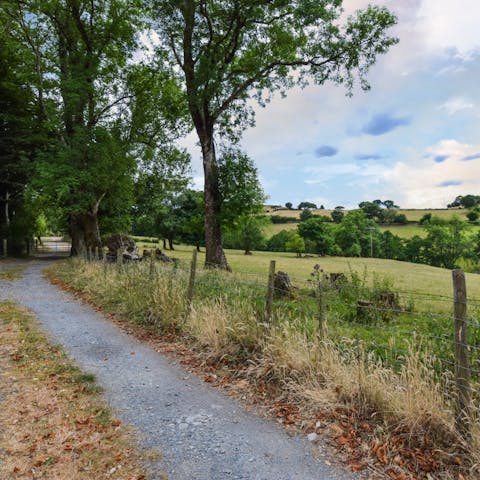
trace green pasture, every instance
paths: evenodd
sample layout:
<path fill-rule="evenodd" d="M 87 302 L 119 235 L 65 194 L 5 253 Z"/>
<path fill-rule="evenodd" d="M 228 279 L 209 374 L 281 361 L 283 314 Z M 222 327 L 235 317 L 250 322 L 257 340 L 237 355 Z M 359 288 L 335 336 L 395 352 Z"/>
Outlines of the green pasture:
<path fill-rule="evenodd" d="M 396 209 L 396 213 L 406 215 L 408 221 L 413 222 L 418 222 L 424 215 L 429 213 L 440 218 L 448 220 L 454 216 L 458 216 L 461 220 L 466 220 L 466 214 L 469 210 L 461 209 Z M 293 210 L 284 209 L 275 211 L 271 210 L 266 211 L 265 215 L 275 216 L 275 215 L 293 218 L 299 218 L 301 210 Z M 322 210 L 318 209 L 311 212 L 317 215 L 322 215 L 329 216 L 333 210 L 327 209 Z M 349 210 L 345 210 L 346 213 Z"/>
<path fill-rule="evenodd" d="M 381 226 L 380 229 L 382 231 L 389 231 L 393 234 L 398 236 L 402 238 L 409 239 L 416 235 L 422 237 L 426 237 L 426 232 L 423 226 L 417 225 L 410 224 L 406 225 L 399 225 Z M 283 230 L 293 230 L 298 227 L 299 223 L 287 223 L 283 224 L 270 224 L 263 228 L 264 233 L 267 239 L 278 233 Z"/>
<path fill-rule="evenodd" d="M 270 224 L 266 225 L 263 229 L 264 234 L 267 239 L 271 238 L 274 235 L 278 233 L 283 230 L 292 230 L 296 229 L 299 223 L 285 223 L 283 224 Z"/>
<path fill-rule="evenodd" d="M 251 255 L 244 255 L 243 251 L 237 250 L 226 250 L 227 259 L 234 272 L 240 273 L 253 274 L 266 280 L 271 259 L 276 261 L 276 271 L 286 271 L 294 281 L 304 282 L 311 278 L 311 273 L 315 265 L 319 264 L 326 273 L 339 272 L 345 273 L 354 272 L 366 277 L 369 282 L 373 281 L 374 276 L 381 276 L 391 282 L 395 291 L 428 296 L 439 296 L 452 297 L 452 286 L 451 271 L 441 268 L 393 260 L 370 258 L 340 257 L 309 257 L 297 258 L 293 253 L 273 252 L 255 252 Z M 164 251 L 168 255 L 179 259 L 184 267 L 187 267 L 192 256 L 193 246 L 176 245 L 174 251 Z M 466 274 L 468 298 L 480 300 L 480 275 L 474 274 Z M 198 255 L 199 266 L 203 264 L 205 259 L 204 248 Z M 152 248 L 153 244 L 140 242 L 140 247 Z"/>
<path fill-rule="evenodd" d="M 405 214 L 408 221 L 417 222 L 426 214 L 432 214 L 432 216 L 436 216 L 443 219 L 448 220 L 457 215 L 461 220 L 466 220 L 466 213 L 468 213 L 468 210 L 462 209 L 399 209 L 395 211 L 401 214 Z"/>
<path fill-rule="evenodd" d="M 423 226 L 419 225 L 407 224 L 409 225 L 398 225 L 380 226 L 380 230 L 383 232 L 385 231 L 389 231 L 393 234 L 400 237 L 405 239 L 409 239 L 415 236 L 424 237 L 426 236 L 426 231 Z"/>

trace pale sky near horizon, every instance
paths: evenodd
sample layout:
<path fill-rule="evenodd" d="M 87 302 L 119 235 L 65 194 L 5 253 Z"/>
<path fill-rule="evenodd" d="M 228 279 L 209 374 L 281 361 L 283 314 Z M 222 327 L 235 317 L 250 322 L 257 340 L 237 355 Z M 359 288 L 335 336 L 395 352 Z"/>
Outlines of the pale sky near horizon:
<path fill-rule="evenodd" d="M 329 209 L 339 205 L 351 208 L 363 200 L 390 199 L 404 208 L 441 208 L 461 194 L 480 194 L 480 30 L 478 26 L 480 15 L 480 0 L 370 0 L 343 0 L 347 13 L 371 3 L 386 6 L 398 16 L 398 24 L 391 32 L 400 38 L 400 43 L 379 59 L 369 74 L 371 92 L 355 91 L 353 98 L 346 97 L 344 88 L 329 84 L 290 91 L 286 99 L 277 97 L 265 108 L 256 107 L 256 126 L 245 131 L 241 145 L 256 163 L 269 204 L 298 203 L 302 201 L 312 201 Z M 199 148 L 195 145 L 196 139 L 192 134 L 185 143 L 192 155 L 195 187 L 201 187 L 203 183 Z"/>

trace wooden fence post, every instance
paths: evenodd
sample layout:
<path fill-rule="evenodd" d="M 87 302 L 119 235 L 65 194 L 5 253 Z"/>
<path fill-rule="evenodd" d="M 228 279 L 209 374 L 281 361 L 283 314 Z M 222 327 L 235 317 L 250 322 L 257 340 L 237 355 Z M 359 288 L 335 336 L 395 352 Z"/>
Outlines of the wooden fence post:
<path fill-rule="evenodd" d="M 319 280 L 317 290 L 318 312 L 318 336 L 319 340 L 325 340 L 327 335 L 325 312 L 324 295 L 322 281 Z"/>
<path fill-rule="evenodd" d="M 266 298 L 266 322 L 270 324 L 272 320 L 273 302 L 274 290 L 275 272 L 276 264 L 275 260 L 271 260 L 269 269 L 268 282 Z"/>
<path fill-rule="evenodd" d="M 150 257 L 149 274 L 149 278 L 150 282 L 153 282 L 154 281 L 155 273 L 155 249 L 151 249 L 153 250 L 150 250 Z"/>
<path fill-rule="evenodd" d="M 117 251 L 117 268 L 119 272 L 122 270 L 123 260 L 123 250 L 122 248 L 118 248 Z"/>
<path fill-rule="evenodd" d="M 107 259 L 105 253 L 102 248 L 102 258 L 101 258 L 103 269 L 104 277 L 105 282 L 107 278 L 108 270 Z"/>
<path fill-rule="evenodd" d="M 452 271 L 453 286 L 454 294 L 454 337 L 455 359 L 455 376 L 457 393 L 456 406 L 456 428 L 466 440 L 470 437 L 470 372 L 468 358 L 467 320 L 466 316 L 467 310 L 467 296 L 464 270 L 457 269 Z"/>
<path fill-rule="evenodd" d="M 192 308 L 194 291 L 197 262 L 197 251 L 198 250 L 194 249 L 192 255 L 190 274 L 187 292 L 187 315 L 190 314 Z"/>

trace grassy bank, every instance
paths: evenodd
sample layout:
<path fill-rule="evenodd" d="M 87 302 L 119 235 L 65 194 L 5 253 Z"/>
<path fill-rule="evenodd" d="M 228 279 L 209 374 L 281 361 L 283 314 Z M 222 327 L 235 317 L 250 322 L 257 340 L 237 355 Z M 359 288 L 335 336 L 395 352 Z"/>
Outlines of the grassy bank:
<path fill-rule="evenodd" d="M 344 265 L 347 274 L 341 292 L 334 285 L 322 287 L 327 334 L 322 341 L 314 285 L 307 282 L 304 273 L 312 270 L 313 264 L 301 266 L 302 260 L 276 254 L 280 264 L 277 269 L 295 265 L 301 278 L 290 297 L 274 299 L 272 322 L 268 323 L 265 317 L 265 282 L 268 257 L 240 257 L 229 251 L 230 264 L 244 267 L 235 275 L 198 269 L 192 308 L 188 307 L 186 293 L 189 271 L 185 268 L 190 252 L 182 248 L 173 254 L 184 259 L 177 266 L 157 264 L 152 271 L 148 263 L 131 265 L 120 270 L 116 266 L 75 260 L 55 265 L 49 275 L 60 279 L 103 309 L 150 331 L 179 338 L 204 355 L 206 364 L 218 366 L 214 376 L 241 377 L 265 393 L 273 390 L 299 407 L 305 428 L 315 431 L 318 427 L 314 419 L 343 405 L 357 420 L 355 435 L 344 426 L 337 439 L 351 435 L 358 444 L 354 455 L 360 455 L 362 468 L 369 466 L 411 475 L 397 478 L 424 478 L 427 472 L 434 472 L 437 478 L 455 478 L 460 473 L 466 478 L 474 466 L 479 440 L 475 426 L 472 444 L 466 446 L 454 429 L 452 372 L 447 363 L 451 358 L 451 317 L 442 310 L 443 296 L 430 294 L 428 299 L 396 295 L 395 284 L 378 276 L 377 260 L 367 260 L 368 273 L 355 272 L 350 262 Z M 418 286 L 428 292 L 425 280 L 431 275 L 432 285 L 444 294 L 450 273 L 428 267 L 405 264 L 403 286 L 412 285 L 412 268 L 423 267 Z M 382 292 L 393 293 L 397 303 L 387 313 L 380 302 Z M 388 455 L 369 457 L 372 441 L 388 449 Z M 366 315 L 356 309 L 357 298 L 369 299 L 372 307 Z M 330 271 L 326 265 L 330 259 L 322 259 L 322 267 L 328 272 L 341 272 L 339 262 Z M 430 458 L 429 462 L 419 462 L 415 450 Z M 390 271 L 395 262 L 383 262 L 383 270 Z M 438 280 L 443 279 L 444 287 L 438 287 Z M 323 273 L 317 272 L 322 283 Z"/>
<path fill-rule="evenodd" d="M 103 478 L 122 480 L 140 480 L 146 478 L 143 464 L 146 459 L 141 457 L 128 430 L 115 419 L 102 398 L 100 387 L 96 386 L 94 376 L 79 370 L 66 356 L 58 346 L 51 345 L 35 325 L 35 321 L 30 313 L 9 303 L 0 303 L 0 388 L 2 395 L 0 414 L 0 478 L 19 480 L 37 478 L 80 480 L 96 480 Z"/>

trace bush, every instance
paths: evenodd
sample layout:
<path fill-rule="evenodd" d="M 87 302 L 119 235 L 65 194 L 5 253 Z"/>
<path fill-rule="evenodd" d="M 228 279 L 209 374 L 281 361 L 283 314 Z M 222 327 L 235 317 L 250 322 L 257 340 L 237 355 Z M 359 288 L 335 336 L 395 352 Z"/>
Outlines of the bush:
<path fill-rule="evenodd" d="M 282 252 L 286 252 L 286 244 L 291 238 L 294 233 L 294 231 L 283 230 L 278 233 L 272 236 L 268 241 L 266 247 L 267 251 Z"/>
<path fill-rule="evenodd" d="M 272 215 L 270 218 L 272 223 L 275 224 L 298 223 L 298 219 L 294 217 L 290 217 L 278 215 Z"/>
<path fill-rule="evenodd" d="M 405 214 L 396 214 L 393 218 L 393 223 L 398 224 L 407 224 L 408 222 L 408 220 Z"/>

